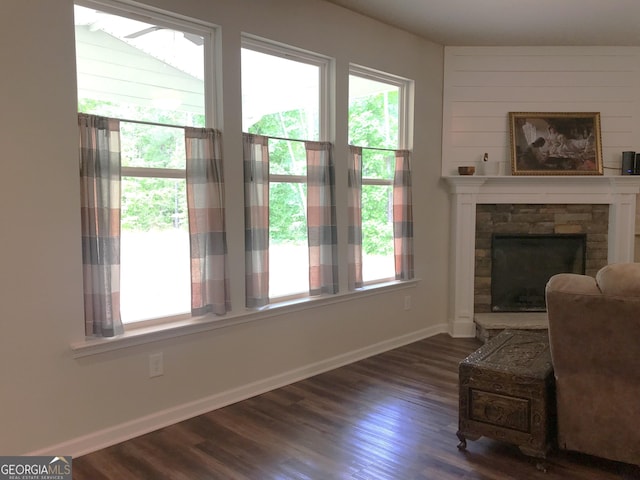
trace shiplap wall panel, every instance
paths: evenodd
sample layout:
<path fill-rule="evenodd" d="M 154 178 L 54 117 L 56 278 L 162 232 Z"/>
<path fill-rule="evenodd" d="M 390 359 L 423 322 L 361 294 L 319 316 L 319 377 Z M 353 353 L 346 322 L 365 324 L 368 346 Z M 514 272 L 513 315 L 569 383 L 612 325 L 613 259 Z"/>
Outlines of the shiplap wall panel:
<path fill-rule="evenodd" d="M 483 154 L 488 153 L 491 160 L 501 161 L 506 172 L 510 170 L 509 112 L 600 112 L 603 160 L 606 176 L 619 174 L 621 150 L 640 150 L 640 83 L 638 79 L 640 50 L 636 47 L 446 47 L 443 114 L 443 148 L 442 175 L 454 175 L 460 165 L 481 165 Z"/>
<path fill-rule="evenodd" d="M 510 72 L 509 77 L 505 78 L 504 72 L 465 71 L 464 75 L 460 75 L 455 78 L 456 83 L 452 87 L 468 86 L 468 87 L 489 85 L 493 87 L 517 86 L 554 87 L 591 87 L 605 84 L 618 87 L 631 87 L 634 82 L 633 76 L 629 71 L 618 72 L 614 75 L 610 72 L 602 72 L 598 71 L 584 72 L 576 79 L 575 72 L 525 71 L 516 71 Z"/>
<path fill-rule="evenodd" d="M 450 89 L 451 95 L 455 97 L 457 101 L 470 102 L 491 102 L 491 99 L 497 99 L 501 102 L 515 103 L 525 100 L 530 103 L 559 102 L 568 101 L 574 102 L 609 103 L 626 103 L 633 94 L 633 87 L 616 87 L 603 89 L 599 87 L 545 87 L 513 85 L 509 86 L 488 86 L 454 87 Z"/>
<path fill-rule="evenodd" d="M 513 72 L 523 71 L 538 72 L 542 71 L 555 72 L 590 72 L 594 71 L 609 72 L 634 72 L 630 65 L 636 54 L 630 50 L 625 53 L 617 47 L 612 47 L 608 49 L 594 49 L 593 53 L 588 51 L 590 47 L 556 47 L 537 51 L 536 47 L 446 47 L 449 51 L 457 50 L 457 54 L 452 58 L 451 66 L 458 71 Z"/>
<path fill-rule="evenodd" d="M 468 147 L 481 146 L 479 147 L 502 146 L 504 143 L 504 136 L 502 132 L 452 132 L 451 140 L 452 145 L 458 147 Z"/>
<path fill-rule="evenodd" d="M 580 111 L 590 112 L 599 111 L 601 115 L 614 116 L 635 116 L 638 106 L 635 101 L 630 100 L 626 102 L 596 102 L 592 101 L 578 102 L 567 99 L 556 101 L 535 102 L 524 100 L 516 102 L 510 102 L 497 99 L 487 99 L 480 102 L 466 101 L 455 101 L 449 104 L 449 113 L 445 109 L 445 114 L 450 113 L 458 117 L 476 116 L 485 117 L 503 117 L 508 118 L 508 112 L 512 111 L 523 112 L 565 112 Z"/>

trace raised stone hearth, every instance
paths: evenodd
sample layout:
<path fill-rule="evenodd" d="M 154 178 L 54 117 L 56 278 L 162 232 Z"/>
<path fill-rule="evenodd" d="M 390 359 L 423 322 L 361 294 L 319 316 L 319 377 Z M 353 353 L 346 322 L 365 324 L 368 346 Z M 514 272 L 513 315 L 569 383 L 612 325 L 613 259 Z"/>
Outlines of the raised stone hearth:
<path fill-rule="evenodd" d="M 475 313 L 476 337 L 485 343 L 492 338 L 501 332 L 506 329 L 531 330 L 537 330 L 548 329 L 548 320 L 546 312 L 502 312 L 498 313 Z"/>

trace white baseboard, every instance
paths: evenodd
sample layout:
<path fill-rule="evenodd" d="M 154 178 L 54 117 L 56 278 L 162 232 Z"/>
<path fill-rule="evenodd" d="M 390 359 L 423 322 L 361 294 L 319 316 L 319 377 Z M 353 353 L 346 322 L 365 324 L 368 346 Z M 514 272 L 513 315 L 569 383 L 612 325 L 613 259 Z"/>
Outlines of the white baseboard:
<path fill-rule="evenodd" d="M 437 334 L 447 332 L 447 324 L 441 324 L 388 340 L 302 367 L 233 389 L 160 411 L 123 423 L 29 453 L 24 454 L 41 456 L 56 455 L 68 455 L 78 457 L 92 452 L 208 412 L 333 369 Z"/>

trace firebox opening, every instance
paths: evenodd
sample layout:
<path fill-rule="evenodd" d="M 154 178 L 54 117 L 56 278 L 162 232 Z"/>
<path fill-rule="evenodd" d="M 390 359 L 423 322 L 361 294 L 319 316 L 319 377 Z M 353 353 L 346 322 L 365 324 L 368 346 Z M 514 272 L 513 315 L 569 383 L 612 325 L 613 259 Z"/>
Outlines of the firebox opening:
<path fill-rule="evenodd" d="M 491 259 L 491 311 L 496 312 L 526 312 L 547 311 L 544 293 L 546 284 L 550 277 L 558 273 L 571 273 L 584 274 L 586 261 L 586 234 L 581 234 L 494 234 L 492 238 Z"/>

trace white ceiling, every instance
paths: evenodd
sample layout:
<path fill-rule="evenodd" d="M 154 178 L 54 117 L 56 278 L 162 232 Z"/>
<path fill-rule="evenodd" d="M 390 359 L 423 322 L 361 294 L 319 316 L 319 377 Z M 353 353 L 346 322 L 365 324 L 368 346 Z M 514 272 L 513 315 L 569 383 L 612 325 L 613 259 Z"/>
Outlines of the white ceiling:
<path fill-rule="evenodd" d="M 583 45 L 600 46 L 640 46 L 640 0 L 327 0 L 334 3 L 419 35 L 442 45 L 461 46 L 543 46 Z"/>

